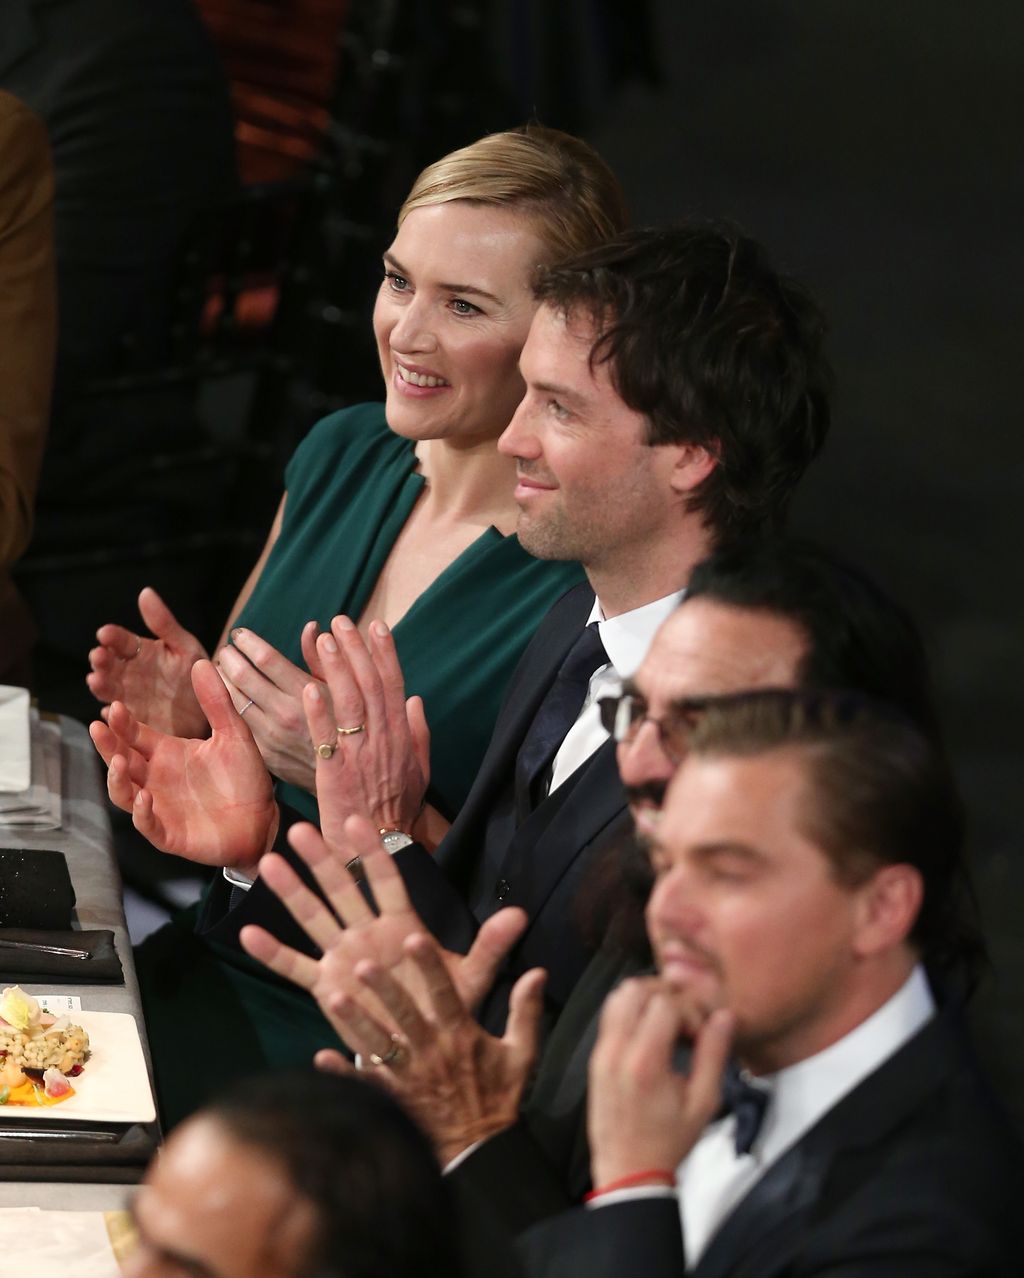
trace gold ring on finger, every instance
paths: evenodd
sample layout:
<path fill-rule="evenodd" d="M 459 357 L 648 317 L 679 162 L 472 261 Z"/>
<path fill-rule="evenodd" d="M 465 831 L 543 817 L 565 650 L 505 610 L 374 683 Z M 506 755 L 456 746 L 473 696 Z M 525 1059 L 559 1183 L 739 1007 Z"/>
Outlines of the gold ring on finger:
<path fill-rule="evenodd" d="M 329 760 L 337 748 L 336 744 L 332 743 L 323 743 L 316 746 L 316 751 L 320 758 Z"/>
<path fill-rule="evenodd" d="M 361 723 L 354 726 L 348 727 L 344 727 L 338 726 L 336 730 L 339 735 L 344 736 L 349 736 L 364 732 L 367 729 L 365 723 Z"/>
<path fill-rule="evenodd" d="M 405 1043 L 400 1035 L 393 1032 L 391 1036 L 391 1045 L 384 1054 L 370 1053 L 370 1062 L 375 1066 L 394 1065 L 400 1062 L 406 1055 Z"/>

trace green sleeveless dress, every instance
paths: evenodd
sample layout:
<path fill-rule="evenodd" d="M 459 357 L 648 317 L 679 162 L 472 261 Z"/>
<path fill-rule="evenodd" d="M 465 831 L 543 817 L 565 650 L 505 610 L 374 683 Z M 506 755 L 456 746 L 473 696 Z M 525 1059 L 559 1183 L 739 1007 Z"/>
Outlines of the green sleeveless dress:
<path fill-rule="evenodd" d="M 411 443 L 388 430 L 382 405 L 366 404 L 335 413 L 314 426 L 285 470 L 287 498 L 281 532 L 248 602 L 236 619 L 303 667 L 298 638 L 305 622 L 315 618 L 323 629 L 337 613 L 360 617 L 385 561 L 424 486 Z M 584 579 L 579 565 L 532 559 L 513 537 L 489 527 L 429 587 L 392 630 L 409 694 L 422 695 L 431 732 L 431 802 L 450 820 L 458 813 L 484 754 L 508 679 L 540 620 L 557 598 Z M 308 1063 L 318 1048 L 339 1043 L 312 999 L 296 988 L 287 987 L 239 951 L 206 942 L 192 930 L 194 912 L 188 912 L 137 947 L 136 960 L 163 1120 L 170 1127 L 235 1077 L 269 1067 Z M 278 798 L 310 819 L 316 820 L 315 797 L 282 782 Z"/>

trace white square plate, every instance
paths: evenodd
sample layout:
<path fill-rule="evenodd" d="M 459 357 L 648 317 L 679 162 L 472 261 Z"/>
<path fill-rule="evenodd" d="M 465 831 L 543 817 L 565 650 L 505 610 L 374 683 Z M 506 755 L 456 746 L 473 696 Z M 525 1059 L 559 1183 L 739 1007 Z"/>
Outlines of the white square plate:
<path fill-rule="evenodd" d="M 71 1081 L 76 1094 L 60 1104 L 49 1106 L 0 1106 L 0 1124 L 21 1120 L 42 1121 L 140 1123 L 152 1122 L 155 1117 L 155 1106 L 147 1068 L 135 1019 L 131 1014 L 88 1011 L 74 1011 L 66 1014 L 72 1023 L 81 1025 L 89 1034 L 91 1054 L 79 1076 Z"/>

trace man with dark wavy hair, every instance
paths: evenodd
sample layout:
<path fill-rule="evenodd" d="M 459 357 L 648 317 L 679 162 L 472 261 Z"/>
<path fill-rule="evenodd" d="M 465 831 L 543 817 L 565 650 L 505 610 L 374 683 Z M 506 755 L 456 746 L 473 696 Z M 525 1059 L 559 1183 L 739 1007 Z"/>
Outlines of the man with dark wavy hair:
<path fill-rule="evenodd" d="M 697 516 L 715 546 L 780 528 L 798 481 L 823 444 L 830 417 L 831 370 L 820 356 L 824 319 L 803 286 L 775 270 L 762 246 L 726 224 L 695 223 L 635 233 L 540 274 L 534 290 L 542 308 L 528 347 L 527 364 L 536 349 L 554 369 L 561 349 L 587 349 L 589 371 L 605 370 L 619 399 L 645 420 L 644 441 L 653 448 L 686 445 L 703 451 L 709 463 L 703 476 L 686 491 L 684 511 Z M 555 517 L 521 502 L 519 538 L 535 555 L 590 560 L 595 551 L 588 537 L 567 541 L 554 533 Z M 527 432 L 512 425 L 502 447 L 510 453 Z M 593 518 L 607 517 L 604 507 Z M 532 466 L 520 464 L 529 477 Z"/>

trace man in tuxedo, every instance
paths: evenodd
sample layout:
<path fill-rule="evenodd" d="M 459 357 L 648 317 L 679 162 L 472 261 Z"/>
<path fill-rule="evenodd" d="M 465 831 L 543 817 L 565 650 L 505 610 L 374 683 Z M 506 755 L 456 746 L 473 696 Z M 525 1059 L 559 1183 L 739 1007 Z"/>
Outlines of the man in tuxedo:
<path fill-rule="evenodd" d="M 973 1065 L 954 1006 L 926 978 L 924 965 L 957 953 L 965 884 L 960 806 L 939 749 L 898 713 L 853 695 L 765 692 L 706 710 L 689 738 L 687 756 L 670 785 L 651 853 L 656 881 L 646 915 L 659 975 L 627 981 L 607 1000 L 590 1066 L 589 1123 L 594 1189 L 588 1205 L 528 1231 L 522 1249 L 530 1275 L 695 1273 L 700 1278 L 787 1275 L 1008 1275 L 1019 1272 L 1024 1154 Z M 685 1074 L 677 1064 L 679 1040 L 694 1042 Z"/>

